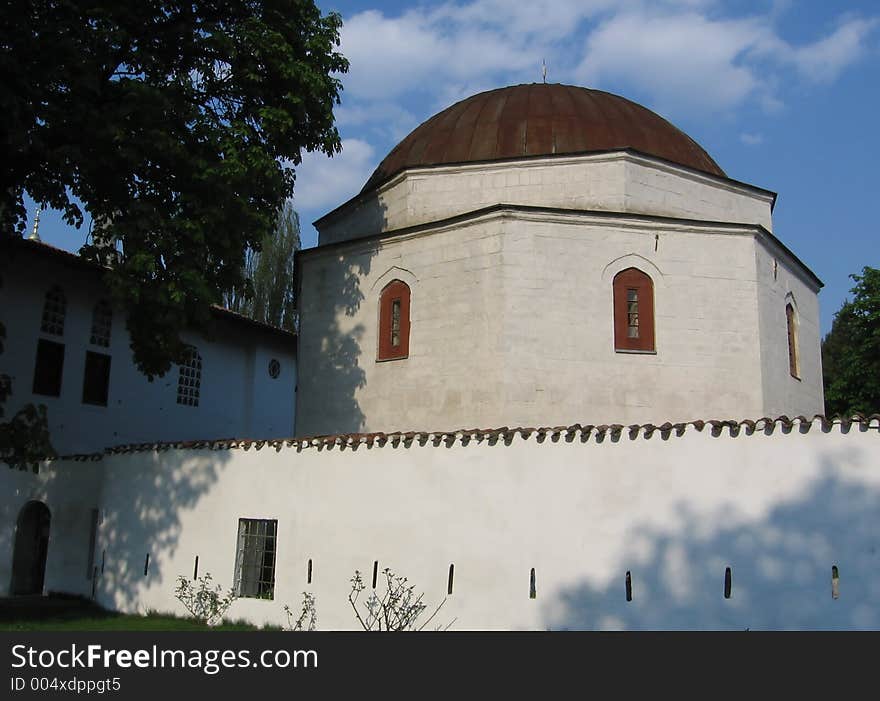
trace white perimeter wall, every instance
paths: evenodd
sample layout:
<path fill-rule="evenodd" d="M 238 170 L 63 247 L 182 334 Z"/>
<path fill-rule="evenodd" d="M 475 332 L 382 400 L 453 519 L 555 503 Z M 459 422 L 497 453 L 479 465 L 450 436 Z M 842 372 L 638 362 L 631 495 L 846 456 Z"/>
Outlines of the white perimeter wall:
<path fill-rule="evenodd" d="M 106 456 L 102 463 L 106 475 L 99 502 L 104 514 L 96 551 L 107 551 L 98 600 L 125 610 L 159 609 L 183 613 L 172 594 L 177 574 L 192 576 L 194 558 L 224 586 L 232 583 L 238 517 L 278 519 L 279 528 L 275 600 L 237 600 L 230 616 L 282 623 L 284 603 L 297 608 L 304 590 L 316 595 L 320 629 L 354 628 L 356 624 L 346 599 L 353 570 L 360 569 L 369 583 L 373 562 L 406 575 L 432 605 L 445 598 L 449 564 L 455 563 L 454 590 L 436 620 L 457 629 L 664 628 L 879 628 L 880 616 L 880 423 L 823 429 L 820 423 L 739 436 L 688 427 L 683 435 L 581 434 L 480 441 L 351 447 L 165 451 Z M 53 515 L 46 590 L 86 591 L 87 517 L 96 463 L 53 463 L 41 474 L 0 471 L 0 512 L 5 520 L 0 558 L 5 585 L 11 555 L 10 522 L 27 499 L 45 497 Z M 840 599 L 831 599 L 831 566 L 840 568 Z M 732 597 L 723 598 L 724 568 L 732 567 Z M 632 572 L 633 602 L 625 601 L 625 572 Z M 537 597 L 529 599 L 529 569 L 536 570 Z M 313 584 L 306 584 L 307 560 L 313 561 Z M 144 556 L 151 553 L 150 572 L 143 576 Z"/>

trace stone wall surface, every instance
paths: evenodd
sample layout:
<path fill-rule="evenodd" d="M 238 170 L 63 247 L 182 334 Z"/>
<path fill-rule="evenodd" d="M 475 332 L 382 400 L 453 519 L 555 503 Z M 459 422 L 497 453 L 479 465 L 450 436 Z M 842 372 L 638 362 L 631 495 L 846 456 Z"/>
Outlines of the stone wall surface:
<path fill-rule="evenodd" d="M 475 426 L 680 421 L 705 416 L 811 415 L 822 411 L 821 369 L 818 359 L 818 302 L 791 256 L 776 245 L 777 281 L 768 280 L 767 235 L 755 227 L 502 208 L 464 221 L 380 240 L 356 241 L 310 252 L 302 258 L 300 364 L 297 435 L 399 430 L 428 425 L 450 429 Z M 631 266 L 653 278 L 657 352 L 649 354 L 616 353 L 614 345 L 612 284 L 615 274 Z M 412 290 L 410 353 L 405 360 L 376 362 L 379 293 L 391 279 L 402 279 Z M 789 377 L 784 296 L 794 289 L 800 314 L 801 380 Z"/>

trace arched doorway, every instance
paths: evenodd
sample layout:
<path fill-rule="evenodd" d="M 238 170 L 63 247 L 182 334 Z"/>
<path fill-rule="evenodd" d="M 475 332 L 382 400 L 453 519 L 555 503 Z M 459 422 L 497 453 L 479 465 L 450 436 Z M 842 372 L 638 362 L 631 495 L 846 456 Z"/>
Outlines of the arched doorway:
<path fill-rule="evenodd" d="M 18 516 L 13 556 L 12 595 L 41 594 L 43 589 L 49 537 L 51 516 L 46 505 L 38 501 L 30 501 L 22 509 Z"/>

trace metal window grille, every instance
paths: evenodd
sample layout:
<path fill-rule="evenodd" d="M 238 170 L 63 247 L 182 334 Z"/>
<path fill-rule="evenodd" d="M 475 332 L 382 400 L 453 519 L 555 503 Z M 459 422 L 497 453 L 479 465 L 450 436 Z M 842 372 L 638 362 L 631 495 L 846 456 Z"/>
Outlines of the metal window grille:
<path fill-rule="evenodd" d="M 391 347 L 397 347 L 400 345 L 401 315 L 401 299 L 394 299 L 392 302 L 391 337 Z"/>
<path fill-rule="evenodd" d="M 639 338 L 639 309 L 638 290 L 630 287 L 627 291 L 627 311 L 628 333 L 628 338 Z"/>
<path fill-rule="evenodd" d="M 199 407 L 200 386 L 202 371 L 202 360 L 196 348 L 189 347 L 183 364 L 179 365 L 179 376 L 177 394 L 177 403 L 188 406 Z"/>
<path fill-rule="evenodd" d="M 53 286 L 47 293 L 45 297 L 41 325 L 41 331 L 54 335 L 63 336 L 66 311 L 66 298 L 61 288 L 57 286 Z"/>
<path fill-rule="evenodd" d="M 100 300 L 95 306 L 93 310 L 90 340 L 91 344 L 104 347 L 109 347 L 111 334 L 112 322 L 112 306 L 105 300 Z"/>
<path fill-rule="evenodd" d="M 239 519 L 239 524 L 235 571 L 235 594 L 239 597 L 274 599 L 276 541 L 277 531 L 277 520 L 253 519 Z"/>

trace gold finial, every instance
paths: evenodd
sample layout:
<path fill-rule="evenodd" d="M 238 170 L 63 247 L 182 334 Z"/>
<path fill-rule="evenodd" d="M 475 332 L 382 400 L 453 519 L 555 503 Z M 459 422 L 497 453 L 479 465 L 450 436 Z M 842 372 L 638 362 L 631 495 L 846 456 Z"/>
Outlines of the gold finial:
<path fill-rule="evenodd" d="M 33 228 L 28 240 L 39 242 L 41 241 L 38 231 L 39 224 L 40 218 L 40 214 L 42 206 L 38 204 L 34 219 Z"/>

